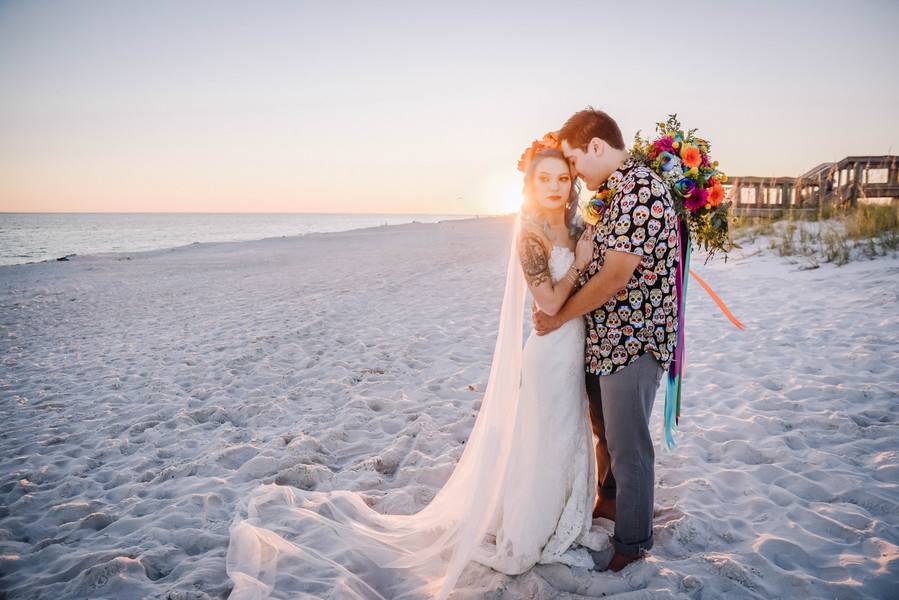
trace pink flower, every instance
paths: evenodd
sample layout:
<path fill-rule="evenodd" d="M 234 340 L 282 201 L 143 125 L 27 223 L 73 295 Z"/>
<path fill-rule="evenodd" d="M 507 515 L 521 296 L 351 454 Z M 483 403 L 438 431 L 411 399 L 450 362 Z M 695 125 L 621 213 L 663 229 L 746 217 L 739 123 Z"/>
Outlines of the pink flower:
<path fill-rule="evenodd" d="M 673 145 L 673 138 L 670 136 L 665 136 L 653 142 L 653 147 L 658 153 L 667 152 L 674 154 L 678 154 L 677 153 Z"/>
<path fill-rule="evenodd" d="M 700 209 L 706 205 L 708 200 L 708 192 L 705 188 L 697 187 L 689 197 L 685 198 L 685 207 L 692 212 L 694 212 Z"/>

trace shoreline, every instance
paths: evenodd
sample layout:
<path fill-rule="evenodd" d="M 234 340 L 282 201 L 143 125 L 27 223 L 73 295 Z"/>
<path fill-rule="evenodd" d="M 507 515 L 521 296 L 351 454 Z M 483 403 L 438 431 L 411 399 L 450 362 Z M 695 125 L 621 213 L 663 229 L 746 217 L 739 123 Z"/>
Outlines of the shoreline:
<path fill-rule="evenodd" d="M 63 262 L 75 262 L 83 259 L 106 258 L 121 260 L 130 260 L 134 257 L 139 258 L 155 253 L 163 253 L 197 247 L 203 247 L 226 244 L 242 244 L 263 242 L 271 240 L 287 240 L 315 236 L 341 234 L 371 230 L 380 230 L 394 228 L 400 228 L 412 225 L 435 225 L 450 222 L 462 222 L 495 219 L 510 219 L 509 215 L 489 215 L 483 216 L 473 215 L 427 222 L 414 220 L 406 223 L 373 225 L 338 231 L 307 232 L 287 235 L 279 235 L 243 240 L 197 241 L 179 245 L 141 250 L 126 251 L 122 250 L 103 252 L 95 252 L 83 254 L 74 253 L 48 259 L 18 263 L 0 265 L 0 275 L 4 268 Z M 158 214 L 156 213 L 100 213 L 104 214 Z M 208 213 L 182 213 L 186 214 L 210 214 Z M 183 214 L 181 213 L 157 213 L 161 214 Z M 33 214 L 31 213 L 9 213 L 13 214 Z"/>

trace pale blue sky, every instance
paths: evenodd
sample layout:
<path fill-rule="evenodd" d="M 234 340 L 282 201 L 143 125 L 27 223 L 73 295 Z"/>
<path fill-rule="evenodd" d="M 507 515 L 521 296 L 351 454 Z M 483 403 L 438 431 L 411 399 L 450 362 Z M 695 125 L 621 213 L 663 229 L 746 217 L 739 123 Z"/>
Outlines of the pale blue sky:
<path fill-rule="evenodd" d="M 628 140 L 672 111 L 713 142 L 712 154 L 730 175 L 796 175 L 818 163 L 853 154 L 899 153 L 898 2 L 729 2 L 646 3 L 634 8 L 623 2 L 382 2 L 49 2 L 36 0 L 0 2 L 0 211 L 220 211 L 485 213 L 512 208 L 521 184 L 514 166 L 525 145 L 589 103 L 616 116 Z"/>

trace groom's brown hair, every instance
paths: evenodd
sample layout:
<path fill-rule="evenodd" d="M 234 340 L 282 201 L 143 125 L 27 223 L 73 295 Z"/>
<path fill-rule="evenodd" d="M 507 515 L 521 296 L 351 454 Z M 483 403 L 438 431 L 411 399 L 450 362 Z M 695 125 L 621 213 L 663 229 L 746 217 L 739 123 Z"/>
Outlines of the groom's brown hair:
<path fill-rule="evenodd" d="M 626 147 L 619 127 L 614 119 L 604 112 L 589 107 L 572 115 L 565 123 L 559 132 L 559 139 L 567 142 L 570 147 L 585 150 L 590 140 L 594 138 L 600 138 L 616 149 L 622 150 Z"/>

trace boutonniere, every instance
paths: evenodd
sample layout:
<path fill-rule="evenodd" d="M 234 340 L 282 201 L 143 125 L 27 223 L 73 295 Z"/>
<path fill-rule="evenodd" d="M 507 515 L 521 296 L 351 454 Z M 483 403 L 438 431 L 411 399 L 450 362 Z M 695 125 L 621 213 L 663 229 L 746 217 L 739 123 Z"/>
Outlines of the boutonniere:
<path fill-rule="evenodd" d="M 601 220 L 609 204 L 616 193 L 615 187 L 606 182 L 582 208 L 582 214 L 584 222 L 592 226 L 596 226 Z"/>

